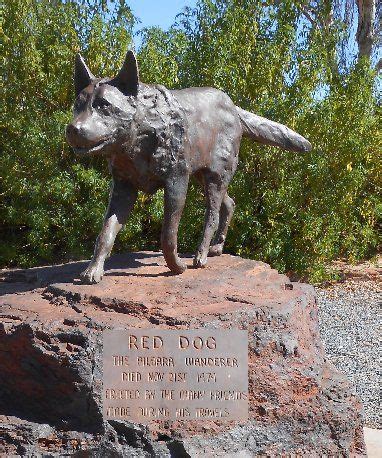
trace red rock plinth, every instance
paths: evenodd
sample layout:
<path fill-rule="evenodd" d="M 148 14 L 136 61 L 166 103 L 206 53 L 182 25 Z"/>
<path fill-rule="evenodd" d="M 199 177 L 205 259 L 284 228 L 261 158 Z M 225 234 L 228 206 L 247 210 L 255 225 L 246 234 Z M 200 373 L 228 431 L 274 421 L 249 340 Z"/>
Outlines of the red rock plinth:
<path fill-rule="evenodd" d="M 140 253 L 115 256 L 109 261 L 104 279 L 97 285 L 80 285 L 76 279 L 86 264 L 76 263 L 18 271 L 3 271 L 2 294 L 0 298 L 0 452 L 10 455 L 59 455 L 89 452 L 88 456 L 171 457 L 231 456 L 249 457 L 262 455 L 273 456 L 365 456 L 361 416 L 361 404 L 346 380 L 326 359 L 318 330 L 316 301 L 313 287 L 293 282 L 263 263 L 226 255 L 210 259 L 206 269 L 190 269 L 180 276 L 172 276 L 158 253 Z M 153 422 L 147 426 L 120 421 L 103 422 L 101 411 L 102 364 L 102 329 L 115 328 L 239 328 L 249 330 L 249 358 L 250 414 L 247 422 L 206 421 L 176 422 Z"/>

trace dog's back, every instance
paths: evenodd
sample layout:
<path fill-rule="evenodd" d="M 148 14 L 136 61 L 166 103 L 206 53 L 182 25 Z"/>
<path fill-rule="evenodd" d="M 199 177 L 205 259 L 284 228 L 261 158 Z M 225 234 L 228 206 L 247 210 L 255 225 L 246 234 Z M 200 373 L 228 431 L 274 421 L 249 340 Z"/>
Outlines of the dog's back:
<path fill-rule="evenodd" d="M 237 157 L 241 139 L 243 135 L 261 143 L 297 152 L 308 152 L 311 148 L 310 143 L 302 136 L 285 126 L 242 109 L 236 106 L 227 94 L 219 90 L 208 87 L 193 87 L 188 89 L 169 91 L 177 100 L 184 111 L 187 128 L 186 132 L 189 145 L 189 153 L 187 157 L 193 173 L 203 169 L 208 169 L 214 172 L 222 173 L 222 169 L 235 169 L 237 164 Z"/>
<path fill-rule="evenodd" d="M 170 91 L 172 95 L 176 98 L 183 110 L 186 122 L 186 134 L 188 147 L 185 153 L 193 173 L 203 169 L 207 169 L 213 172 L 221 173 L 222 169 L 236 169 L 238 151 L 243 131 L 238 113 L 234 104 L 228 95 L 217 89 L 206 87 L 193 87 L 188 89 Z"/>

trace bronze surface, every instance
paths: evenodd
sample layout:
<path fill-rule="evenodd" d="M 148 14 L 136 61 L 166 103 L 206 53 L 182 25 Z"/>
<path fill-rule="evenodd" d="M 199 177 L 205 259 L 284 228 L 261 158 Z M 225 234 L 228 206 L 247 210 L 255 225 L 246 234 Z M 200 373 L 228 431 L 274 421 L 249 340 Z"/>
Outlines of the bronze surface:
<path fill-rule="evenodd" d="M 81 277 L 84 283 L 98 283 L 104 275 L 104 262 L 112 250 L 115 238 L 127 220 L 136 202 L 139 190 L 151 195 L 160 188 L 164 189 L 164 214 L 161 238 L 162 251 L 169 269 L 176 275 L 185 271 L 186 265 L 178 255 L 177 244 L 178 229 L 185 202 L 190 179 L 194 179 L 203 188 L 206 200 L 206 209 L 203 233 L 192 264 L 197 268 L 205 267 L 208 256 L 218 256 L 222 254 L 228 229 L 236 205 L 227 191 L 238 164 L 240 143 L 243 135 L 263 144 L 277 146 L 291 151 L 300 152 L 310 151 L 312 145 L 306 139 L 286 126 L 251 113 L 236 106 L 227 94 L 214 88 L 190 88 L 179 90 L 169 90 L 160 85 L 148 85 L 140 82 L 137 62 L 134 53 L 129 50 L 121 70 L 115 78 L 95 78 L 79 54 L 75 60 L 75 84 L 76 98 L 73 109 L 74 119 L 66 128 L 67 140 L 77 154 L 84 156 L 101 155 L 107 159 L 113 179 L 108 208 L 105 215 L 103 226 L 96 243 L 93 258 Z"/>

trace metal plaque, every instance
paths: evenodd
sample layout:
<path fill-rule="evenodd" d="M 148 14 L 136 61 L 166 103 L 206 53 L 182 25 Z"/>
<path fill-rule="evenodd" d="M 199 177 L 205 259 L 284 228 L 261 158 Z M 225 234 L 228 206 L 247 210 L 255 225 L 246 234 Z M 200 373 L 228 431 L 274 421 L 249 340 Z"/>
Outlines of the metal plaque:
<path fill-rule="evenodd" d="M 141 423 L 146 423 L 152 420 L 246 420 L 248 416 L 248 331 L 233 329 L 202 329 L 189 330 L 138 329 L 124 330 L 108 330 L 103 332 L 103 411 L 105 419 L 121 419 Z"/>

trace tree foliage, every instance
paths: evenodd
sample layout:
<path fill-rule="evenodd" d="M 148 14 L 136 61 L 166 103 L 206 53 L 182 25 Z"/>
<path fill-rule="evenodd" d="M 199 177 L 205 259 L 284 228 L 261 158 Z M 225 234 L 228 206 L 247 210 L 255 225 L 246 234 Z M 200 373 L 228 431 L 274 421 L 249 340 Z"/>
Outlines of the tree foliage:
<path fill-rule="evenodd" d="M 338 20 L 327 21 L 329 1 L 316 2 L 315 23 L 307 19 L 304 1 L 265 2 L 258 0 L 200 0 L 195 9 L 186 9 L 168 31 L 155 28 L 141 30 L 142 42 L 138 57 L 142 81 L 160 83 L 172 88 L 192 86 L 213 86 L 226 91 L 237 105 L 290 126 L 307 137 L 314 146 L 312 153 L 300 155 L 244 141 L 241 150 L 241 161 L 229 192 L 238 204 L 225 247 L 229 252 L 264 260 L 283 271 L 295 271 L 317 281 L 328 275 L 327 262 L 342 256 L 354 261 L 373 256 L 378 246 L 377 230 L 382 210 L 377 188 L 381 184 L 379 115 L 380 105 L 375 91 L 376 77 L 367 58 L 343 68 L 337 51 L 347 25 Z M 71 115 L 73 55 L 80 49 L 94 74 L 115 75 L 127 47 L 131 46 L 134 17 L 125 2 L 105 2 L 29 0 L 5 0 L 3 11 L 3 41 L 4 103 L 1 109 L 3 142 L 0 170 L 3 203 L 1 208 L 2 234 L 1 264 L 6 265 L 30 265 L 89 256 L 106 207 L 109 179 L 105 164 L 99 161 L 75 158 L 65 143 L 64 128 Z M 136 209 L 117 242 L 116 249 L 159 249 L 162 208 L 162 192 L 152 197 L 140 195 Z M 192 185 L 180 229 L 179 244 L 182 251 L 193 252 L 201 233 L 204 206 L 200 190 Z"/>

